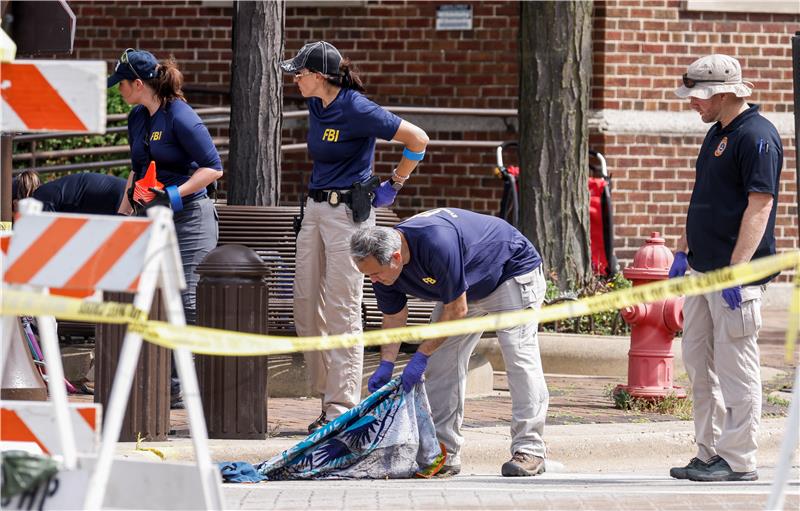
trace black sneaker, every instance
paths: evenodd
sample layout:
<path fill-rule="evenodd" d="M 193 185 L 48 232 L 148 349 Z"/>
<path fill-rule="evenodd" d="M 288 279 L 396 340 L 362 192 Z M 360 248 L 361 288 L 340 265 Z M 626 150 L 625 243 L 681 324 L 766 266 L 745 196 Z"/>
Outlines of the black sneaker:
<path fill-rule="evenodd" d="M 743 472 L 734 472 L 729 465 L 723 458 L 716 456 L 711 459 L 705 467 L 698 469 L 691 469 L 687 471 L 688 479 L 693 481 L 708 482 L 741 481 L 754 481 L 758 480 L 758 476 L 757 471 Z"/>
<path fill-rule="evenodd" d="M 535 476 L 545 472 L 545 465 L 544 458 L 526 453 L 517 452 L 512 457 L 512 459 L 502 465 L 501 472 L 503 476 L 508 477 Z"/>
<path fill-rule="evenodd" d="M 308 433 L 311 434 L 328 424 L 330 421 L 326 417 L 326 413 L 323 411 L 317 419 L 311 423 L 308 427 Z"/>
<path fill-rule="evenodd" d="M 440 478 L 446 478 L 454 476 L 459 474 L 461 470 L 460 464 L 458 465 L 443 465 L 441 468 L 433 477 Z"/>
<path fill-rule="evenodd" d="M 686 466 L 682 467 L 672 467 L 669 472 L 671 477 L 677 479 L 688 479 L 688 470 L 695 469 L 701 469 L 707 466 L 707 463 L 694 456 Z"/>

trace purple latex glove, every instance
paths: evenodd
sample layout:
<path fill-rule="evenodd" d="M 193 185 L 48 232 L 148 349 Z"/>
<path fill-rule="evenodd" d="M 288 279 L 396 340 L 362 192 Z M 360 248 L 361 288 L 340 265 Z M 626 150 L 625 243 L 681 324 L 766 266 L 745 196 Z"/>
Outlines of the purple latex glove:
<path fill-rule="evenodd" d="M 368 389 L 371 394 L 376 391 L 391 380 L 394 367 L 394 363 L 388 361 L 382 360 L 377 369 L 368 381 Z"/>
<path fill-rule="evenodd" d="M 723 299 L 727 304 L 731 310 L 736 310 L 734 309 L 740 308 L 742 299 L 741 294 L 741 286 L 737 286 L 725 289 L 721 292 Z"/>
<path fill-rule="evenodd" d="M 401 376 L 401 381 L 405 392 L 409 392 L 416 384 L 420 382 L 427 366 L 428 356 L 421 352 L 417 351 L 413 356 L 405 368 Z"/>
<path fill-rule="evenodd" d="M 687 253 L 680 251 L 675 253 L 673 262 L 669 270 L 668 277 L 671 278 L 680 277 L 684 276 L 688 268 Z"/>
<path fill-rule="evenodd" d="M 379 187 L 375 189 L 372 204 L 375 207 L 384 207 L 392 205 L 397 195 L 397 191 L 393 189 L 389 180 L 386 180 L 381 183 Z"/>

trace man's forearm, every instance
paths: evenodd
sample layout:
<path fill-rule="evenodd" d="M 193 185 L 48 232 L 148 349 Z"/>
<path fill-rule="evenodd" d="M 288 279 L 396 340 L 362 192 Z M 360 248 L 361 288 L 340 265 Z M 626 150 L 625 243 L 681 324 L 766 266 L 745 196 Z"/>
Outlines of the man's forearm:
<path fill-rule="evenodd" d="M 735 247 L 731 256 L 731 264 L 737 264 L 749 262 L 759 245 L 766 229 L 772 207 L 772 200 L 770 196 L 769 200 L 750 200 L 746 209 L 743 215 Z"/>
<path fill-rule="evenodd" d="M 395 314 L 384 314 L 382 320 L 382 330 L 405 327 L 407 323 L 408 312 L 407 305 L 399 312 Z M 392 362 L 396 360 L 400 347 L 400 343 L 393 343 L 395 344 L 381 345 L 381 360 Z"/>

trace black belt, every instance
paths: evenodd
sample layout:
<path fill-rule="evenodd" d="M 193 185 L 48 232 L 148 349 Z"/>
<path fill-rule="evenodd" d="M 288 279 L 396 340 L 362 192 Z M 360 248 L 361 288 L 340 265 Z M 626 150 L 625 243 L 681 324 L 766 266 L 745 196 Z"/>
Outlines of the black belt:
<path fill-rule="evenodd" d="M 343 203 L 349 205 L 351 202 L 351 194 L 349 189 L 345 190 L 332 190 L 310 189 L 307 195 L 316 202 L 327 202 L 333 206 Z"/>

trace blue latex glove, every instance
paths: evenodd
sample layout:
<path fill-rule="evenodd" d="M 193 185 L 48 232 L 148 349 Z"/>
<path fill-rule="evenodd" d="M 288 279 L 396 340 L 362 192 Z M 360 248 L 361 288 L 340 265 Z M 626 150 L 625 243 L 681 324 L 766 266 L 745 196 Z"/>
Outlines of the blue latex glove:
<path fill-rule="evenodd" d="M 401 376 L 401 382 L 405 392 L 409 392 L 416 384 L 420 382 L 427 366 L 428 356 L 421 352 L 417 351 L 412 357 L 408 364 L 405 368 Z"/>
<path fill-rule="evenodd" d="M 721 294 L 724 300 L 732 311 L 740 307 L 742 299 L 741 294 L 741 286 L 735 286 L 735 287 L 724 289 Z"/>
<path fill-rule="evenodd" d="M 394 201 L 397 195 L 397 191 L 393 189 L 389 180 L 386 180 L 381 183 L 379 187 L 375 189 L 372 204 L 375 207 L 385 207 L 391 205 Z"/>
<path fill-rule="evenodd" d="M 377 369 L 368 381 L 368 389 L 371 394 L 376 391 L 391 380 L 394 367 L 394 363 L 388 361 L 382 360 Z"/>
<path fill-rule="evenodd" d="M 669 278 L 681 277 L 685 275 L 688 267 L 687 254 L 688 253 L 680 251 L 675 253 L 673 262 L 669 270 L 668 274 Z"/>

